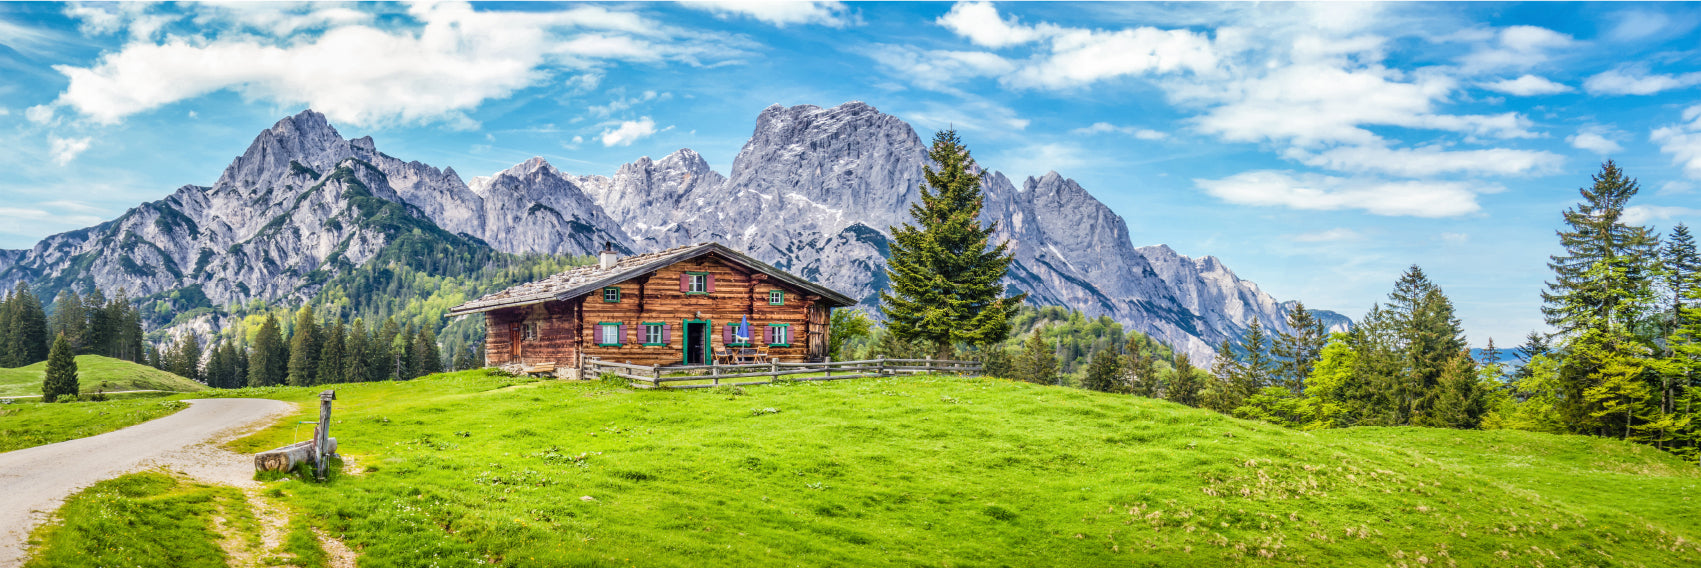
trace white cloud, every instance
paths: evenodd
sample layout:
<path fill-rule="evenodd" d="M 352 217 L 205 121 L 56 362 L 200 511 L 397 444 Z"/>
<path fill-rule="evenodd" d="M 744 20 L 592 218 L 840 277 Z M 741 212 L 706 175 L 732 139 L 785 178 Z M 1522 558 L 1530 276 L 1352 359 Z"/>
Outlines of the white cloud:
<path fill-rule="evenodd" d="M 1012 75 L 1006 77 L 1007 83 L 1019 87 L 1054 89 L 1067 89 L 1085 86 L 1103 80 L 1132 75 L 1177 73 L 1185 71 L 1203 73 L 1215 70 L 1218 61 L 1207 35 L 1182 29 L 1164 30 L 1148 27 L 1110 31 L 1068 29 L 1050 38 L 1050 53 L 1030 59 Z"/>
<path fill-rule="evenodd" d="M 1208 194 L 1229 203 L 1256 206 L 1277 206 L 1303 210 L 1359 210 L 1378 215 L 1438 218 L 1462 215 L 1479 211 L 1476 194 L 1500 189 L 1495 187 L 1476 188 L 1465 182 L 1441 181 L 1392 181 L 1370 178 L 1350 178 L 1269 170 L 1261 170 L 1241 173 L 1218 180 L 1194 179 L 1195 183 Z"/>
<path fill-rule="evenodd" d="M 283 105 L 308 105 L 338 122 L 358 125 L 439 120 L 465 125 L 472 122 L 463 114 L 487 100 L 501 98 L 548 79 L 554 67 L 587 69 L 612 61 L 699 63 L 700 59 L 737 56 L 736 45 L 714 43 L 709 34 L 671 30 L 635 15 L 585 5 L 557 12 L 511 12 L 475 9 L 465 4 L 411 5 L 406 16 L 419 24 L 418 29 L 380 29 L 359 24 L 334 26 L 321 34 L 272 39 L 243 35 L 211 39 L 171 36 L 162 42 L 138 41 L 104 55 L 92 67 L 56 66 L 71 82 L 55 102 L 101 123 L 114 123 L 129 115 L 220 90 L 232 90 L 248 98 Z"/>
<path fill-rule="evenodd" d="M 622 146 L 628 146 L 637 141 L 650 136 L 658 132 L 655 123 L 650 117 L 646 116 L 634 121 L 623 121 L 618 127 L 605 130 L 600 135 L 601 142 L 605 147 Z"/>
<path fill-rule="evenodd" d="M 1639 205 L 1626 207 L 1622 217 L 1623 223 L 1631 225 L 1640 225 L 1654 221 L 1701 216 L 1701 209 L 1673 206 L 1643 206 Z"/>
<path fill-rule="evenodd" d="M 1472 150 L 1448 150 L 1435 146 L 1426 146 L 1413 149 L 1397 149 L 1374 145 L 1338 147 L 1314 154 L 1296 150 L 1288 155 L 1310 166 L 1350 172 L 1376 172 L 1406 177 L 1429 177 L 1446 174 L 1465 174 L 1510 176 L 1552 172 L 1558 170 L 1563 160 L 1562 156 L 1550 152 L 1499 148 Z"/>
<path fill-rule="evenodd" d="M 1017 115 L 1013 109 L 984 100 L 972 98 L 968 100 L 949 104 L 937 102 L 926 103 L 923 110 L 899 113 L 914 124 L 933 130 L 943 130 L 949 128 L 994 133 L 1006 133 L 1024 130 L 1032 122 Z"/>
<path fill-rule="evenodd" d="M 1461 63 L 1464 73 L 1475 73 L 1505 69 L 1526 69 L 1546 62 L 1551 58 L 1550 51 L 1567 48 L 1575 44 L 1571 36 L 1539 27 L 1524 25 L 1517 25 L 1500 29 L 1494 36 L 1494 41 L 1463 57 Z"/>
<path fill-rule="evenodd" d="M 1171 95 L 1181 101 L 1214 106 L 1195 119 L 1201 130 L 1231 141 L 1286 141 L 1305 148 L 1328 143 L 1370 144 L 1381 139 L 1363 126 L 1375 125 L 1450 131 L 1493 138 L 1532 138 L 1528 120 L 1515 112 L 1492 115 L 1450 115 L 1437 112 L 1437 104 L 1457 87 L 1454 80 L 1435 74 L 1419 75 L 1409 82 L 1399 80 L 1405 74 L 1376 65 L 1353 70 L 1332 65 L 1312 64 L 1278 68 L 1267 75 L 1234 81 L 1225 87 L 1204 86 L 1181 89 Z"/>
<path fill-rule="evenodd" d="M 908 78 L 916 85 L 928 89 L 942 91 L 954 91 L 952 84 L 976 77 L 996 77 L 1013 72 L 1017 67 L 1015 63 L 993 53 L 973 51 L 923 50 L 907 46 L 876 45 L 867 52 L 878 63 Z"/>
<path fill-rule="evenodd" d="M 648 90 L 637 96 L 626 98 L 617 98 L 604 105 L 599 105 L 588 107 L 588 112 L 599 117 L 607 117 L 619 112 L 630 109 L 640 104 L 655 101 L 664 101 L 672 99 L 671 93 Z"/>
<path fill-rule="evenodd" d="M 46 105 L 36 105 L 26 109 L 24 115 L 27 120 L 33 123 L 40 124 L 46 124 L 54 119 L 55 113 L 52 106 Z"/>
<path fill-rule="evenodd" d="M 1451 232 L 1444 232 L 1439 235 L 1440 239 L 1448 243 L 1458 245 L 1468 244 L 1469 239 L 1469 234 L 1465 233 Z"/>
<path fill-rule="evenodd" d="M 684 6 L 711 12 L 723 17 L 736 15 L 749 17 L 779 27 L 796 24 L 802 25 L 815 24 L 839 28 L 853 22 L 848 9 L 842 2 L 832 1 L 687 1 L 680 3 Z"/>
<path fill-rule="evenodd" d="M 375 18 L 373 14 L 343 7 L 309 3 L 304 4 L 236 3 L 197 3 L 187 6 L 194 10 L 193 22 L 203 26 L 214 26 L 226 29 L 247 30 L 274 36 L 284 36 L 303 31 L 324 29 L 348 25 L 371 23 Z"/>
<path fill-rule="evenodd" d="M 57 164 L 62 166 L 67 164 L 90 147 L 92 139 L 87 137 L 81 138 L 62 138 L 50 135 L 48 138 L 52 160 Z"/>
<path fill-rule="evenodd" d="M 1654 129 L 1650 135 L 1650 140 L 1659 145 L 1662 152 L 1673 156 L 1673 163 L 1682 166 L 1686 176 L 1693 179 L 1701 179 L 1701 104 L 1687 108 L 1681 115 L 1686 123 L 1674 124 Z"/>
<path fill-rule="evenodd" d="M 1483 88 L 1493 91 L 1518 96 L 1531 96 L 1555 94 L 1573 91 L 1572 87 L 1537 76 L 1525 74 L 1515 79 L 1509 79 L 1481 84 Z"/>
<path fill-rule="evenodd" d="M 1106 122 L 1098 122 L 1089 126 L 1071 130 L 1071 133 L 1079 135 L 1090 135 L 1108 133 L 1119 133 L 1129 135 L 1142 140 L 1162 140 L 1168 137 L 1166 133 L 1150 129 L 1127 126 L 1116 126 Z"/>
<path fill-rule="evenodd" d="M 1565 139 L 1572 147 L 1602 155 L 1616 154 L 1624 149 L 1616 142 L 1607 136 L 1613 132 L 1596 126 L 1583 129 L 1577 133 Z"/>
<path fill-rule="evenodd" d="M 1014 149 L 1000 155 L 997 160 L 999 167 L 993 168 L 1010 173 L 1015 176 L 1040 176 L 1053 171 L 1067 171 L 1087 164 L 1092 152 L 1071 144 L 1053 143 L 1031 145 Z"/>
<path fill-rule="evenodd" d="M 1287 238 L 1293 241 L 1313 243 L 1318 242 L 1332 242 L 1357 240 L 1362 236 L 1357 232 L 1344 228 L 1335 228 L 1323 231 L 1290 235 Z"/>
<path fill-rule="evenodd" d="M 1620 68 L 1606 71 L 1592 76 L 1585 81 L 1584 87 L 1590 94 L 1601 95 L 1649 95 L 1664 91 L 1691 87 L 1701 83 L 1701 71 L 1681 74 L 1647 74 L 1645 70 L 1630 68 Z"/>
<path fill-rule="evenodd" d="M 0 107 L 0 116 L 6 116 L 10 115 L 10 111 L 9 109 L 4 107 Z"/>
<path fill-rule="evenodd" d="M 1055 33 L 1058 28 L 1045 24 L 1040 24 L 1046 31 L 1042 32 L 1039 28 L 1021 25 L 1015 17 L 1004 20 L 990 2 L 957 2 L 947 14 L 938 18 L 937 23 L 977 45 L 996 49 L 1033 42 L 1047 33 Z"/>
<path fill-rule="evenodd" d="M 50 53 L 53 47 L 65 43 L 67 39 L 55 31 L 19 24 L 0 18 L 0 44 L 22 53 L 39 56 Z"/>

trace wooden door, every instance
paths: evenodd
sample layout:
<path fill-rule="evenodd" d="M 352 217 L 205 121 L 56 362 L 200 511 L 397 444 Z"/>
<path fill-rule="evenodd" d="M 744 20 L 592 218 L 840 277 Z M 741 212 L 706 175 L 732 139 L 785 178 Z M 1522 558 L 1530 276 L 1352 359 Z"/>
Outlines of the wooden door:
<path fill-rule="evenodd" d="M 523 327 L 523 323 L 517 322 L 510 324 L 510 353 L 509 362 L 521 362 L 522 353 Z"/>
<path fill-rule="evenodd" d="M 829 323 L 828 308 L 820 304 L 811 302 L 808 308 L 807 346 L 810 359 L 814 361 L 824 360 L 828 354 L 828 343 Z"/>

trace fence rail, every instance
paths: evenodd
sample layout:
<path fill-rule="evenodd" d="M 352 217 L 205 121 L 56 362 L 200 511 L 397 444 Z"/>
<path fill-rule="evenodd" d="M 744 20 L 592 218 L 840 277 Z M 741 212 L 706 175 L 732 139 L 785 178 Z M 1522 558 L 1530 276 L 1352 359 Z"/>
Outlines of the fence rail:
<path fill-rule="evenodd" d="M 634 387 L 643 389 L 664 388 L 686 389 L 769 384 L 776 380 L 809 381 L 823 381 L 892 376 L 899 374 L 939 373 L 978 375 L 983 371 L 981 362 L 925 359 L 878 359 L 835 362 L 831 361 L 788 363 L 775 362 L 748 364 L 675 366 L 645 366 L 590 358 L 585 363 L 580 376 L 589 378 L 611 375 L 631 380 Z M 756 378 L 767 377 L 765 381 L 721 382 L 725 380 Z"/>

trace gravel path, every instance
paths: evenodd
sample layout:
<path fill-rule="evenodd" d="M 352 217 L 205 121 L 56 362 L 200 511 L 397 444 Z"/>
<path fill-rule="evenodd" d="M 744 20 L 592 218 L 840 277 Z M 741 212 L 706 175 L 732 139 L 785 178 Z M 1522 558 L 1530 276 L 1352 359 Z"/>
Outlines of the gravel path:
<path fill-rule="evenodd" d="M 252 484 L 252 457 L 216 448 L 216 444 L 269 424 L 297 410 L 294 404 L 267 399 L 203 399 L 187 401 L 191 406 L 172 415 L 97 436 L 0 453 L 0 568 L 9 568 L 21 564 L 27 535 L 71 494 L 98 481 L 140 469 L 164 466 L 204 481 L 237 485 Z"/>

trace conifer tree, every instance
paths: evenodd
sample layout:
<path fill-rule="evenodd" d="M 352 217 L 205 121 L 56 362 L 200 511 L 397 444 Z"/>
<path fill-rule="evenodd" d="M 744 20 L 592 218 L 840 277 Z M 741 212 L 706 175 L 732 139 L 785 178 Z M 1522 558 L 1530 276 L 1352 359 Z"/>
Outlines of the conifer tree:
<path fill-rule="evenodd" d="M 1007 243 L 991 244 L 997 223 L 981 226 L 979 218 L 984 203 L 978 167 L 953 129 L 936 134 L 928 155 L 932 164 L 924 168 L 925 183 L 920 187 L 921 201 L 911 206 L 910 213 L 916 225 L 907 223 L 891 229 L 892 238 L 887 273 L 892 289 L 881 292 L 881 307 L 889 331 L 900 339 L 927 342 L 939 358 L 948 358 L 957 342 L 981 346 L 1005 340 L 1009 332 L 1009 320 L 1027 294 L 1004 297 L 1002 279 L 1014 257 L 1007 252 Z"/>
<path fill-rule="evenodd" d="M 1200 405 L 1199 394 L 1201 383 L 1197 370 L 1186 353 L 1176 353 L 1172 378 L 1164 392 L 1167 400 L 1181 404 L 1196 407 Z"/>
<path fill-rule="evenodd" d="M 442 372 L 443 368 L 440 351 L 434 335 L 428 327 L 422 327 L 416 334 L 414 343 L 412 360 L 415 370 L 415 377 L 423 376 Z"/>
<path fill-rule="evenodd" d="M 287 367 L 287 383 L 292 386 L 310 386 L 316 383 L 318 371 L 318 359 L 321 336 L 311 305 L 304 305 L 297 311 L 293 333 L 289 345 L 290 350 Z"/>
<path fill-rule="evenodd" d="M 1015 379 L 1037 384 L 1053 385 L 1057 383 L 1058 364 L 1053 348 L 1041 337 L 1040 330 L 1036 329 L 1024 344 L 1015 361 Z"/>
<path fill-rule="evenodd" d="M 56 337 L 49 353 L 43 384 L 43 402 L 56 402 L 60 397 L 69 397 L 74 400 L 78 397 L 80 390 L 77 366 L 74 353 L 65 337 L 61 335 Z"/>
<path fill-rule="evenodd" d="M 241 383 L 246 383 L 246 377 L 238 378 L 238 365 L 233 341 L 227 339 L 218 343 L 212 348 L 204 375 L 206 384 L 211 387 L 225 389 L 238 388 Z"/>
<path fill-rule="evenodd" d="M 87 318 L 86 335 L 84 339 L 81 352 L 90 354 L 109 355 L 116 330 L 116 325 L 109 320 L 107 309 L 107 299 L 98 287 L 91 289 L 84 299 L 84 311 Z"/>
<path fill-rule="evenodd" d="M 199 381 L 203 379 L 200 369 L 200 363 L 202 352 L 198 339 L 194 333 L 186 332 L 180 335 L 168 359 L 168 371 L 191 380 Z"/>
<path fill-rule="evenodd" d="M 1246 395 L 1260 391 L 1266 387 L 1275 384 L 1278 370 L 1276 360 L 1271 356 L 1269 338 L 1258 319 L 1254 319 L 1240 342 L 1240 346 L 1246 354 L 1243 368 L 1242 383 L 1239 388 Z"/>
<path fill-rule="evenodd" d="M 8 311 L 10 318 L 7 342 L 10 360 L 13 367 L 30 365 L 47 359 L 51 339 L 48 333 L 48 323 L 44 308 L 40 302 L 32 293 L 27 283 L 20 283 L 8 303 Z"/>
<path fill-rule="evenodd" d="M 1315 314 L 1305 308 L 1303 302 L 1296 302 L 1287 312 L 1287 322 L 1291 332 L 1280 333 L 1272 345 L 1271 352 L 1278 360 L 1278 374 L 1280 385 L 1288 388 L 1296 395 L 1304 392 L 1304 381 L 1310 374 L 1328 338 L 1324 324 Z"/>
<path fill-rule="evenodd" d="M 393 318 L 386 318 L 370 346 L 370 362 L 373 366 L 368 376 L 375 381 L 400 379 L 396 376 L 397 360 L 395 349 L 396 341 L 401 332 L 399 327 Z"/>
<path fill-rule="evenodd" d="M 1218 411 L 1222 413 L 1232 413 L 1233 409 L 1239 406 L 1250 393 L 1245 389 L 1248 383 L 1246 365 L 1241 361 L 1230 342 L 1225 338 L 1218 347 L 1207 384 L 1199 394 L 1200 407 Z"/>
<path fill-rule="evenodd" d="M 355 318 L 349 330 L 345 343 L 344 367 L 341 382 L 365 382 L 373 380 L 371 372 L 372 341 L 366 330 L 364 322 L 361 318 Z"/>
<path fill-rule="evenodd" d="M 1665 269 L 1665 283 L 1672 300 L 1670 324 L 1668 329 L 1674 329 L 1684 323 L 1686 302 L 1701 289 L 1701 256 L 1698 252 L 1690 231 L 1684 223 L 1678 223 L 1666 238 L 1665 243 L 1661 251 L 1661 260 Z"/>
<path fill-rule="evenodd" d="M 87 323 L 82 299 L 73 289 L 67 288 L 59 293 L 53 304 L 54 310 L 51 320 L 50 333 L 65 335 L 74 352 L 81 352 L 83 335 Z"/>
<path fill-rule="evenodd" d="M 275 317 L 269 313 L 257 333 L 248 362 L 248 386 L 261 387 L 279 385 L 284 383 L 287 375 L 288 365 L 287 355 L 280 325 Z"/>
<path fill-rule="evenodd" d="M 109 316 L 114 326 L 113 344 L 110 357 L 136 362 L 141 362 L 144 352 L 145 336 L 142 329 L 140 312 L 130 302 L 125 291 L 121 288 L 110 304 Z"/>
<path fill-rule="evenodd" d="M 1475 429 L 1480 425 L 1482 415 L 1486 412 L 1485 395 L 1476 373 L 1477 367 L 1466 352 L 1459 352 L 1445 364 L 1439 377 L 1433 409 L 1419 425 L 1461 429 Z"/>
<path fill-rule="evenodd" d="M 1658 244 L 1647 227 L 1627 225 L 1623 220 L 1628 201 L 1640 191 L 1637 181 L 1629 177 L 1609 159 L 1592 178 L 1593 185 L 1579 189 L 1582 201 L 1562 214 L 1567 229 L 1557 232 L 1565 253 L 1552 256 L 1549 265 L 1556 275 L 1542 294 L 1546 321 L 1568 337 L 1587 327 L 1626 327 L 1640 315 L 1654 273 L 1648 262 Z"/>
<path fill-rule="evenodd" d="M 1121 382 L 1131 395 L 1146 397 L 1157 397 L 1161 388 L 1161 380 L 1158 375 L 1154 357 L 1147 353 L 1144 347 L 1137 338 L 1131 337 L 1127 345 L 1122 369 L 1124 377 Z"/>
<path fill-rule="evenodd" d="M 1111 393 L 1125 393 L 1130 391 L 1122 367 L 1118 362 L 1119 358 L 1116 353 L 1108 349 L 1093 353 L 1082 380 L 1082 387 L 1088 390 Z"/>
<path fill-rule="evenodd" d="M 343 323 L 340 319 L 336 319 L 326 330 L 323 347 L 321 351 L 316 381 L 317 384 L 328 384 L 341 382 L 346 365 L 346 330 Z"/>

